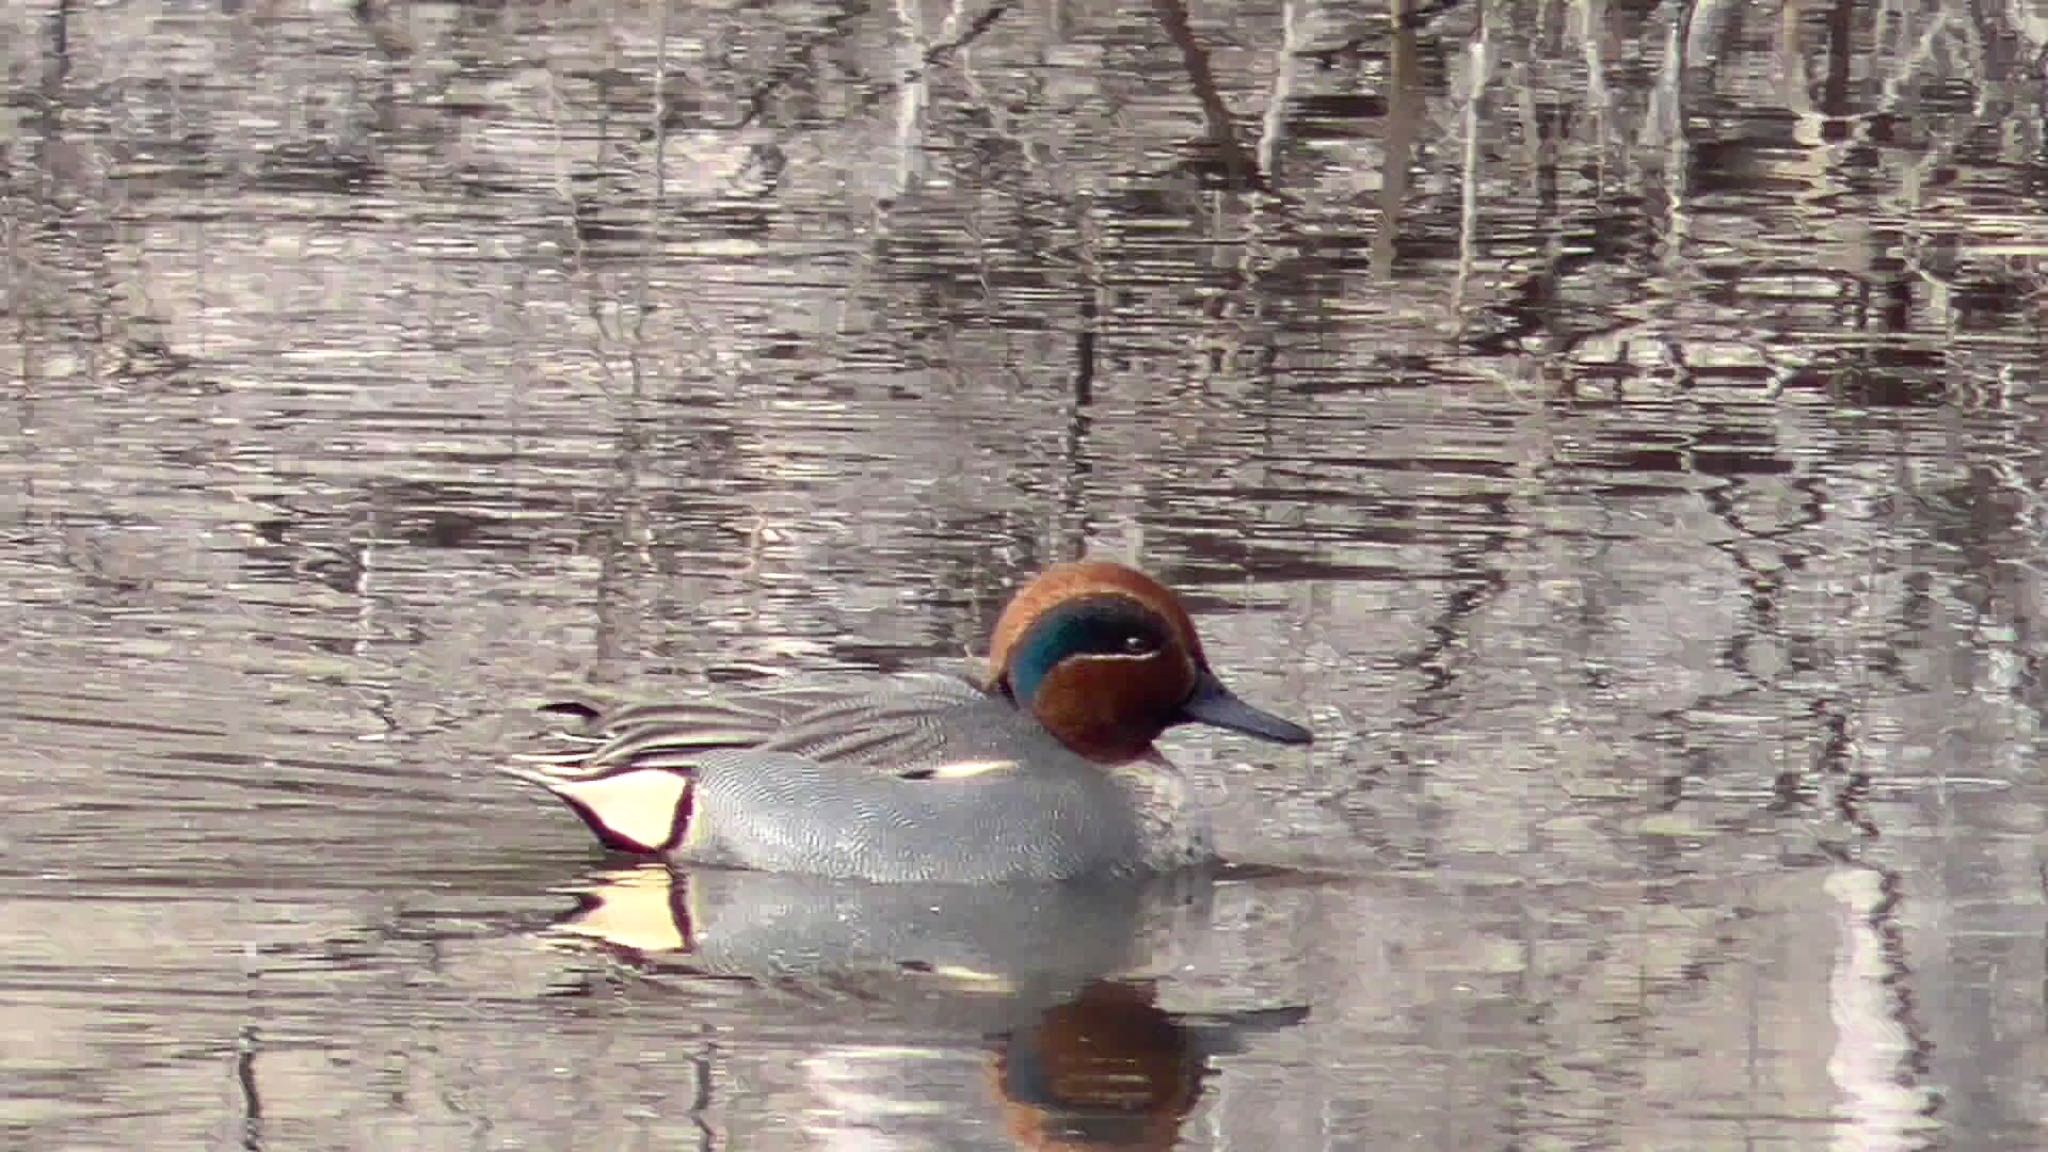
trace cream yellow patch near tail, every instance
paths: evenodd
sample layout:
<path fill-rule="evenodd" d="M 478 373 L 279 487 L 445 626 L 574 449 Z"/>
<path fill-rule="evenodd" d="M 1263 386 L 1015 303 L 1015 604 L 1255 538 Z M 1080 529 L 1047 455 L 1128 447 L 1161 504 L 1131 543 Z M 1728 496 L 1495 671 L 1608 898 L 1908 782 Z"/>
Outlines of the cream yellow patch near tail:
<path fill-rule="evenodd" d="M 656 768 L 635 768 L 594 776 L 576 777 L 507 766 L 502 771 L 544 788 L 567 803 L 609 847 L 655 854 L 673 845 L 688 829 L 690 778 L 677 772 Z"/>

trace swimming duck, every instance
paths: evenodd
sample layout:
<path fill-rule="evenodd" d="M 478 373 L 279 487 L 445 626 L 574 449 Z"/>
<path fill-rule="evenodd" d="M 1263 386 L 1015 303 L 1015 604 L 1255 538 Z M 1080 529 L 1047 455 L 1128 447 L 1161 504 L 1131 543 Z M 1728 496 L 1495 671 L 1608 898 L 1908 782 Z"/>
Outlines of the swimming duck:
<path fill-rule="evenodd" d="M 919 673 L 835 681 L 799 680 L 606 711 L 565 704 L 585 722 L 561 750 L 533 756 L 505 770 L 560 797 L 610 848 L 665 857 L 673 862 L 816 874 L 881 882 L 1000 883 L 1172 870 L 1210 856 L 1206 833 L 1189 806 L 1185 779 L 1153 746 L 1165 728 L 1194 721 L 1283 744 L 1308 744 L 1311 732 L 1240 700 L 1212 672 L 1189 615 L 1172 592 L 1140 571 L 1108 562 L 1085 561 L 1054 566 L 1023 586 L 998 619 L 983 675 Z"/>

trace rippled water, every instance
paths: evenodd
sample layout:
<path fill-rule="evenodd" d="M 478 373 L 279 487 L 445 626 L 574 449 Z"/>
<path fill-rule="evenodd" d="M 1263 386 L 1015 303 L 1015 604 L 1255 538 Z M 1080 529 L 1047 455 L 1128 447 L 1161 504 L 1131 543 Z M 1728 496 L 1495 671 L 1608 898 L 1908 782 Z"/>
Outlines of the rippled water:
<path fill-rule="evenodd" d="M 339 4 L 101 5 L 0 5 L 0 748 L 0 1133 L 18 1147 L 2038 1148 L 2048 1136 L 2048 864 L 2042 853 L 2043 368 L 2048 352 L 2048 9 L 2038 4 L 1452 4 L 1409 19 L 1339 4 Z M 567 685 L 636 689 L 777 668 L 892 667 L 977 647 L 1011 586 L 1041 564 L 1084 552 L 1138 560 L 1189 592 L 1214 660 L 1246 694 L 1318 728 L 1305 755 L 1198 733 L 1173 738 L 1242 873 L 1124 890 L 907 894 L 763 877 L 651 873 L 596 851 L 574 819 L 490 771 L 536 731 L 527 708 Z"/>

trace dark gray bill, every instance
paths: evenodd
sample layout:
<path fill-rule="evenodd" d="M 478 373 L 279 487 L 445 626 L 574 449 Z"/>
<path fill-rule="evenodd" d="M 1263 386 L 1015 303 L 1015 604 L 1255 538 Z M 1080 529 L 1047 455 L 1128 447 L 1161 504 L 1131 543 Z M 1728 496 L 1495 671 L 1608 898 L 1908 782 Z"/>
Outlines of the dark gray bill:
<path fill-rule="evenodd" d="M 1180 719 L 1185 722 L 1197 722 L 1243 733 L 1282 744 L 1306 744 L 1312 740 L 1312 733 L 1307 729 L 1255 707 L 1236 696 L 1207 668 L 1201 670 L 1195 691 L 1182 706 Z"/>

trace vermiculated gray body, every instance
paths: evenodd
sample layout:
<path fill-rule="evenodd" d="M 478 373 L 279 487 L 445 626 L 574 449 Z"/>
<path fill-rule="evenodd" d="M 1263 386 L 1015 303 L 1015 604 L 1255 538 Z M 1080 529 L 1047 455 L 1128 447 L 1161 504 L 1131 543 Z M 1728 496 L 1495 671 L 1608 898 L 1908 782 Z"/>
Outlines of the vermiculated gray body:
<path fill-rule="evenodd" d="M 832 683 L 803 682 L 672 705 L 622 710 L 602 722 L 598 744 L 576 770 L 596 774 L 640 766 L 680 773 L 691 779 L 683 834 L 667 854 L 676 861 L 886 881 L 985 882 L 1047 880 L 1175 868 L 1203 856 L 1207 844 L 1198 824 L 1187 821 L 1179 773 L 1156 755 L 1127 766 L 1105 767 L 1077 755 L 1012 704 L 956 676 L 921 674 Z"/>
<path fill-rule="evenodd" d="M 704 755 L 697 770 L 696 812 L 677 857 L 773 870 L 865 877 L 878 880 L 983 882 L 1028 878 L 1066 878 L 1101 870 L 1135 871 L 1145 856 L 1129 794 L 1104 772 L 1062 749 L 1034 760 L 1029 768 L 1006 767 L 963 779 L 907 779 L 898 775 L 853 771 L 791 753 L 725 750 Z"/>

